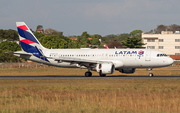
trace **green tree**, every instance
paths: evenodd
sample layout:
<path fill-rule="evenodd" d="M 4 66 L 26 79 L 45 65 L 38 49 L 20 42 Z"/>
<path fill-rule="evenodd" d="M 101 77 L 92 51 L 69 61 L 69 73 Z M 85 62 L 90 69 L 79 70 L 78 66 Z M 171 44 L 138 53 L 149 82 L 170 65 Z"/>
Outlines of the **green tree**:
<path fill-rule="evenodd" d="M 15 42 L 5 41 L 4 41 L 0 43 L 0 49 L 4 51 L 15 52 L 13 51 L 21 50 L 21 46 Z"/>
<path fill-rule="evenodd" d="M 94 45 L 100 45 L 100 42 L 98 38 L 92 38 L 90 41 L 91 44 Z"/>
<path fill-rule="evenodd" d="M 3 40 L 4 38 L 4 33 L 5 33 L 3 29 L 0 29 L 0 40 Z"/>
<path fill-rule="evenodd" d="M 140 30 L 132 30 L 134 31 L 130 32 L 130 36 L 135 37 L 133 36 L 140 38 L 141 38 L 142 31 Z"/>
<path fill-rule="evenodd" d="M 168 30 L 175 32 L 176 31 L 180 31 L 180 25 L 173 24 L 169 26 L 168 25 Z"/>
<path fill-rule="evenodd" d="M 97 34 L 95 34 L 91 36 L 92 40 L 91 38 L 90 42 L 93 46 L 94 45 L 100 45 L 100 41 L 98 40 L 102 39 L 102 36 Z"/>
<path fill-rule="evenodd" d="M 14 55 L 5 53 L 6 52 L 12 52 L 16 51 L 21 50 L 21 49 L 20 45 L 15 42 L 4 41 L 0 43 L 0 62 L 16 62 L 20 60 L 20 58 L 15 56 Z"/>
<path fill-rule="evenodd" d="M 167 30 L 167 26 L 163 25 L 158 25 L 156 29 L 154 30 L 156 34 L 160 34 L 161 32 L 162 31 L 163 31 Z"/>
<path fill-rule="evenodd" d="M 155 32 L 153 30 L 149 30 L 151 31 L 144 33 L 147 34 L 153 34 Z"/>
<path fill-rule="evenodd" d="M 43 29 L 43 26 L 42 25 L 38 25 L 37 28 L 38 29 Z"/>
<path fill-rule="evenodd" d="M 47 35 L 58 35 L 58 32 L 55 30 L 50 28 L 46 28 L 48 29 L 45 29 L 44 33 Z"/>
<path fill-rule="evenodd" d="M 68 44 L 65 40 L 61 38 L 57 35 L 52 35 L 48 36 L 44 36 L 39 39 L 40 43 L 45 47 L 51 49 L 52 48 L 53 49 L 64 48 L 68 48 Z"/>
<path fill-rule="evenodd" d="M 34 34 L 37 39 L 39 39 L 44 36 L 46 36 L 42 33 L 36 32 Z"/>
<path fill-rule="evenodd" d="M 119 48 L 123 48 L 123 46 L 120 42 L 116 41 L 113 41 L 107 45 L 109 49 L 110 48 L 116 48 L 114 47 Z"/>
<path fill-rule="evenodd" d="M 117 40 L 118 36 L 113 34 L 105 36 L 105 40 L 101 40 L 105 43 L 109 43 L 113 41 Z"/>
<path fill-rule="evenodd" d="M 82 44 L 82 47 L 89 47 L 90 41 L 88 38 L 91 36 L 89 35 L 86 31 L 82 33 L 82 35 L 77 37 L 77 39 L 81 46 Z"/>
<path fill-rule="evenodd" d="M 68 48 L 80 48 L 81 45 L 77 42 L 79 41 L 72 41 L 74 42 L 69 42 L 68 44 Z"/>
<path fill-rule="evenodd" d="M 117 39 L 117 41 L 121 42 L 122 41 L 127 38 L 130 37 L 130 34 L 126 33 L 122 33 L 124 34 L 120 34 Z"/>
<path fill-rule="evenodd" d="M 142 39 L 137 37 L 133 37 L 131 38 L 127 38 L 123 41 L 121 42 L 124 47 L 127 48 L 144 48 L 141 46 L 146 44 L 142 43 Z"/>
<path fill-rule="evenodd" d="M 102 38 L 102 36 L 98 34 L 95 34 L 91 36 L 91 38 L 95 38 L 100 39 Z"/>
<path fill-rule="evenodd" d="M 59 37 L 59 38 L 63 39 L 67 42 L 71 42 L 70 38 L 67 37 L 62 35 L 58 35 Z"/>
<path fill-rule="evenodd" d="M 104 44 L 100 44 L 98 48 L 105 48 Z"/>
<path fill-rule="evenodd" d="M 17 31 L 11 29 L 7 30 L 2 30 L 1 28 L 0 33 L 0 39 L 2 40 L 15 41 L 19 40 L 18 34 Z"/>
<path fill-rule="evenodd" d="M 85 38 L 89 38 L 91 36 L 86 32 L 88 31 L 86 31 L 82 33 L 81 37 Z"/>

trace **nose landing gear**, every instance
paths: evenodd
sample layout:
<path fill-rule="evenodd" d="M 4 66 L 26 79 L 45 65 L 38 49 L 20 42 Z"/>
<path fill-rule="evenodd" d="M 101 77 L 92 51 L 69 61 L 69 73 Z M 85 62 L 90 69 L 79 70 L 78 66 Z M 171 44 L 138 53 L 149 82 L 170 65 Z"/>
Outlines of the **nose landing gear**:
<path fill-rule="evenodd" d="M 152 68 L 148 68 L 149 72 L 149 76 L 152 77 L 154 76 L 152 72 Z"/>

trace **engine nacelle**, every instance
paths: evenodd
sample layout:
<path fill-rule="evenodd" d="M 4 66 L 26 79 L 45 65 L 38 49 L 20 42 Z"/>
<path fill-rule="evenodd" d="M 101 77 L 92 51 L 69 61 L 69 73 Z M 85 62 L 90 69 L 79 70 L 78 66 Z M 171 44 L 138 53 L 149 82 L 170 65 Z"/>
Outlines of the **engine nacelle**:
<path fill-rule="evenodd" d="M 98 73 L 105 74 L 110 74 L 114 73 L 115 69 L 115 68 L 114 64 L 110 63 L 103 63 L 101 64 L 97 64 L 96 66 L 96 70 Z"/>
<path fill-rule="evenodd" d="M 119 72 L 124 73 L 131 74 L 129 73 L 134 73 L 136 69 L 137 68 L 121 68 L 120 67 Z"/>

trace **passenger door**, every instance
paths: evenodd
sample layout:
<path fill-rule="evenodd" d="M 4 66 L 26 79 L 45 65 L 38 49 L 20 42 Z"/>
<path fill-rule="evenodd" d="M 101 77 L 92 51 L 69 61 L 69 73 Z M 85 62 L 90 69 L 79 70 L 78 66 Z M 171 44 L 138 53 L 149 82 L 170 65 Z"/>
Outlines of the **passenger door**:
<path fill-rule="evenodd" d="M 145 59 L 145 61 L 151 61 L 151 56 L 150 58 L 151 54 L 151 50 L 146 50 Z"/>

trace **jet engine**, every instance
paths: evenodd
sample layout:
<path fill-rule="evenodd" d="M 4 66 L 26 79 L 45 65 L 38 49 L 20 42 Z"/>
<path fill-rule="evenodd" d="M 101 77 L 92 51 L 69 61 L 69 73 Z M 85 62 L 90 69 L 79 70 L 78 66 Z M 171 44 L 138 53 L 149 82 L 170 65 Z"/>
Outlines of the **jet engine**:
<path fill-rule="evenodd" d="M 121 68 L 120 67 L 119 72 L 124 73 L 131 74 L 129 73 L 134 73 L 136 69 L 137 68 Z"/>
<path fill-rule="evenodd" d="M 100 63 L 102 64 L 97 64 L 96 66 L 96 70 L 98 73 L 105 74 L 113 74 L 115 70 L 115 68 L 114 64 L 110 63 Z"/>

